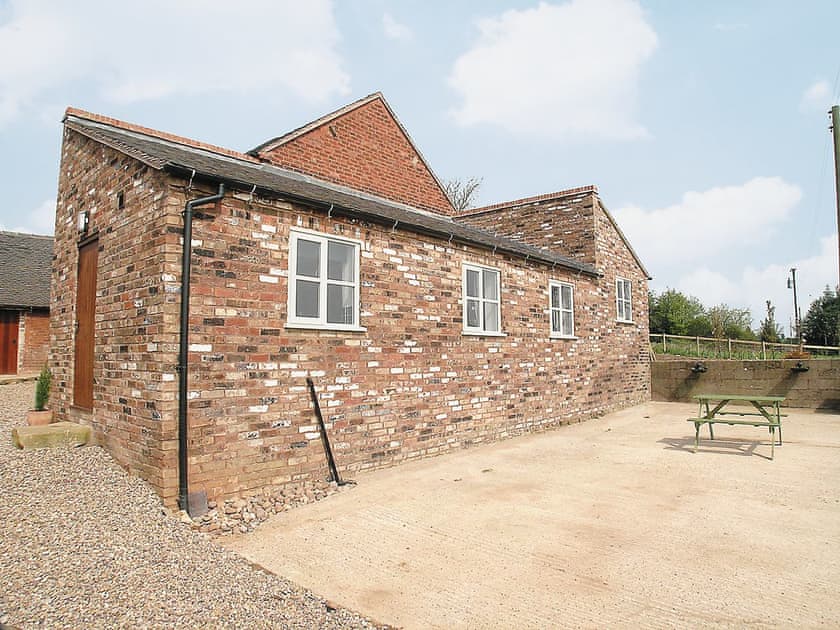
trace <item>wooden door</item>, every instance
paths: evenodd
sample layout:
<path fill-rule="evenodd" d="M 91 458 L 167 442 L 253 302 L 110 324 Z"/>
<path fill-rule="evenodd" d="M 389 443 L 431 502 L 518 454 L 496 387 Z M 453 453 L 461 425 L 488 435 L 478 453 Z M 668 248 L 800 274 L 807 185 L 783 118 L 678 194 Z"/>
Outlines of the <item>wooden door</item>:
<path fill-rule="evenodd" d="M 74 406 L 91 411 L 93 404 L 93 383 L 95 328 L 95 310 L 98 240 L 94 240 L 79 248 L 78 276 L 76 302 L 76 318 L 74 364 Z"/>
<path fill-rule="evenodd" d="M 19 316 L 18 311 L 0 311 L 0 374 L 17 374 L 18 348 Z"/>

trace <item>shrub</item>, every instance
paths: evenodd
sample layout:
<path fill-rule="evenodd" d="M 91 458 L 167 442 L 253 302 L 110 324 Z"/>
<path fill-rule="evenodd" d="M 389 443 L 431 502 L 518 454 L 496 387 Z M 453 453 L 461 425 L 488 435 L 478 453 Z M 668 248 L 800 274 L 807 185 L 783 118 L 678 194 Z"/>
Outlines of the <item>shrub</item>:
<path fill-rule="evenodd" d="M 47 366 L 44 366 L 37 380 L 35 395 L 35 410 L 40 411 L 45 409 L 50 396 L 50 392 L 52 376 L 51 372 Z"/>

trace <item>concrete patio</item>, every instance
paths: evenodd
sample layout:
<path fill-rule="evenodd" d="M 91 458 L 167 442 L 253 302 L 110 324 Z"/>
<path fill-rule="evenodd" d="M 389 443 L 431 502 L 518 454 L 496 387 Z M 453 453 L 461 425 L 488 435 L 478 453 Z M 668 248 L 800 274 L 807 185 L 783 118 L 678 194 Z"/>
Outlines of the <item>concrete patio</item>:
<path fill-rule="evenodd" d="M 704 429 L 699 452 L 693 454 L 694 426 L 684 420 L 697 411 L 692 404 L 650 403 L 584 423 L 385 470 L 355 475 L 358 486 L 327 500 L 276 516 L 251 535 L 223 542 L 248 558 L 340 604 L 387 623 L 410 628 L 639 627 L 838 627 L 840 614 L 840 415 L 789 408 L 784 424 L 784 442 L 771 462 L 768 431 L 752 427 L 717 425 L 713 443 Z"/>

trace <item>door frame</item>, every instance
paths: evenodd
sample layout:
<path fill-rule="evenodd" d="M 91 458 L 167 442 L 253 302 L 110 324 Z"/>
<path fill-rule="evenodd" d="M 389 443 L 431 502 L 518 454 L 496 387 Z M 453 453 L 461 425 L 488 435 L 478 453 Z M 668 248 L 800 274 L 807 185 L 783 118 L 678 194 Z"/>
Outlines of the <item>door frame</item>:
<path fill-rule="evenodd" d="M 4 331 L 8 331 L 8 335 L 0 335 L 0 339 L 8 339 L 8 345 L 4 343 L 0 350 L 0 375 L 17 375 L 19 370 L 20 350 L 20 311 L 11 309 L 0 309 L 0 326 Z M 11 371 L 6 371 L 6 367 L 7 362 L 11 364 Z"/>
<path fill-rule="evenodd" d="M 78 243 L 77 276 L 74 319 L 73 393 L 72 404 L 74 408 L 90 412 L 93 408 L 93 387 L 95 348 L 95 338 L 96 288 L 97 284 L 99 244 L 98 233 Z M 93 258 L 84 265 L 83 256 Z M 82 273 L 89 274 L 83 279 Z M 82 295 L 82 290 L 87 293 Z"/>

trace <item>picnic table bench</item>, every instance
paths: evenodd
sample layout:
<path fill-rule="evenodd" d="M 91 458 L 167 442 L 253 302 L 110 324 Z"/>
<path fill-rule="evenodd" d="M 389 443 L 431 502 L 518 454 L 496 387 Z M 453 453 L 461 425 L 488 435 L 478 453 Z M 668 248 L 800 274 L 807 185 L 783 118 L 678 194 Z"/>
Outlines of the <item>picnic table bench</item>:
<path fill-rule="evenodd" d="M 700 409 L 697 417 L 686 420 L 695 424 L 695 453 L 699 445 L 699 435 L 700 427 L 704 424 L 708 425 L 711 439 L 714 440 L 713 424 L 744 425 L 763 427 L 768 427 L 771 438 L 771 459 L 773 459 L 776 442 L 775 435 L 778 429 L 779 446 L 782 446 L 781 418 L 786 415 L 781 413 L 780 406 L 786 397 L 779 396 L 739 395 L 731 394 L 699 394 L 692 397 L 699 402 Z M 753 407 L 729 407 L 727 411 L 727 405 L 733 402 L 748 403 Z M 739 420 L 722 417 L 735 415 L 742 417 L 754 415 L 755 419 Z"/>

